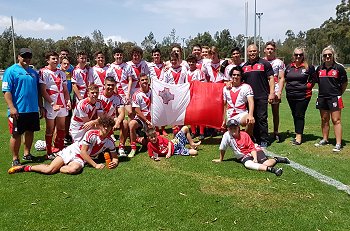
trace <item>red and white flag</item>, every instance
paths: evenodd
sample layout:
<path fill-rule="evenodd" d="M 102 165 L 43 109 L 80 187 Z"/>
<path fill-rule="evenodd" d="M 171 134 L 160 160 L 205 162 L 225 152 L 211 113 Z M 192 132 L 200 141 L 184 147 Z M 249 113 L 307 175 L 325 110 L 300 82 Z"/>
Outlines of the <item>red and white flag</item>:
<path fill-rule="evenodd" d="M 155 78 L 152 78 L 152 95 L 151 112 L 152 124 L 156 126 L 175 125 L 191 125 L 189 124 L 202 125 L 217 128 L 221 127 L 223 120 L 224 109 L 223 94 L 223 90 L 224 84 L 216 83 L 208 83 L 197 81 L 192 81 L 191 83 L 187 83 L 175 85 L 162 82 Z"/>

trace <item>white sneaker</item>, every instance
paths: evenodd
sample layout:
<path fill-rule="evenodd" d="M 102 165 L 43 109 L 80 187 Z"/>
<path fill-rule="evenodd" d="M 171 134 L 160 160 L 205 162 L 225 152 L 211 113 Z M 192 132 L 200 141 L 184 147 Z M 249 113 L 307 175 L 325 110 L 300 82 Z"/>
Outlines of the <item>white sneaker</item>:
<path fill-rule="evenodd" d="M 118 151 L 119 157 L 126 157 L 127 156 L 124 149 L 123 148 L 119 148 Z"/>
<path fill-rule="evenodd" d="M 334 148 L 333 147 L 333 152 L 340 152 L 342 147 L 341 144 L 336 144 Z"/>
<path fill-rule="evenodd" d="M 136 150 L 132 149 L 128 155 L 129 158 L 133 158 L 135 156 L 136 152 Z"/>

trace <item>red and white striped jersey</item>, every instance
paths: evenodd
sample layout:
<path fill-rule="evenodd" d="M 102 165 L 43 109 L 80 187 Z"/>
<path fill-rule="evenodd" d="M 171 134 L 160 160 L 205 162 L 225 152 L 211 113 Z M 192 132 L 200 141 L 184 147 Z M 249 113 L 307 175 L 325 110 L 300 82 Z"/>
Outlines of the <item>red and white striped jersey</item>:
<path fill-rule="evenodd" d="M 124 96 L 128 93 L 128 89 L 129 77 L 131 77 L 134 81 L 136 78 L 132 69 L 131 66 L 126 63 L 116 64 L 117 63 L 112 63 L 108 69 L 107 72 L 106 76 L 110 76 L 115 78 L 117 86 L 117 91 L 119 95 Z"/>
<path fill-rule="evenodd" d="M 150 111 L 151 103 L 151 89 L 146 93 L 140 89 L 134 93 L 132 97 L 132 107 L 136 107 L 140 108 L 141 111 L 145 117 L 149 120 L 151 120 L 151 115 Z M 135 118 L 138 118 L 137 114 Z"/>
<path fill-rule="evenodd" d="M 237 87 L 232 87 L 229 91 L 225 86 L 223 89 L 223 96 L 224 100 L 227 104 L 227 108 L 226 112 L 227 118 L 229 118 L 234 117 L 234 116 L 243 112 L 248 112 L 247 106 L 248 98 L 249 97 L 253 97 L 253 91 L 250 85 L 243 83 L 241 85 Z"/>
<path fill-rule="evenodd" d="M 75 142 L 69 146 L 64 149 L 63 152 L 68 151 L 69 151 L 74 154 L 75 154 L 75 156 L 80 158 L 83 159 L 80 154 L 81 154 L 81 148 L 83 144 L 87 145 L 88 147 L 87 154 L 92 157 L 94 157 L 105 150 L 108 149 L 112 152 L 116 152 L 116 148 L 114 142 L 110 136 L 108 136 L 104 138 L 101 137 L 99 131 L 100 130 L 93 130 L 87 131 L 83 137 L 83 139 L 77 142 Z"/>
<path fill-rule="evenodd" d="M 204 64 L 203 65 L 204 68 L 203 68 L 208 82 L 217 83 L 223 83 L 224 81 L 228 81 L 228 80 L 224 74 L 220 72 L 220 66 L 223 61 L 224 60 L 220 60 L 220 62 L 216 63 L 209 62 Z"/>
<path fill-rule="evenodd" d="M 80 95 L 81 97 L 86 98 L 87 96 L 87 88 L 92 81 L 89 77 L 88 73 L 88 69 L 85 67 L 82 69 L 77 66 L 76 66 L 74 70 L 72 75 L 71 82 L 76 84 L 77 88 L 79 89 Z M 77 102 L 79 101 L 77 97 L 75 95 Z"/>
<path fill-rule="evenodd" d="M 102 92 L 104 88 L 104 81 L 106 76 L 106 72 L 108 68 L 108 66 L 100 67 L 97 65 L 96 65 L 89 69 L 88 75 L 89 75 L 88 79 L 89 79 L 95 84 L 99 87 L 99 92 Z"/>
<path fill-rule="evenodd" d="M 186 82 L 190 82 L 195 80 L 202 81 L 204 82 L 205 80 L 205 76 L 203 72 L 201 70 L 197 69 L 193 71 L 188 70 L 187 73 L 187 75 Z"/>
<path fill-rule="evenodd" d="M 187 76 L 187 71 L 186 67 L 180 65 L 180 66 L 176 68 L 171 67 L 164 73 L 163 80 L 161 81 L 171 84 L 181 84 L 186 82 Z"/>
<path fill-rule="evenodd" d="M 103 110 L 102 109 L 102 104 L 100 100 L 98 98 L 95 104 L 93 104 L 89 102 L 89 98 L 84 98 L 83 100 L 79 101 L 74 110 L 72 115 L 70 127 L 70 132 L 75 134 L 79 134 L 80 137 L 73 140 L 80 140 L 84 134 L 84 130 L 83 127 L 84 123 L 83 118 L 88 118 L 88 121 L 92 121 L 90 120 L 97 118 L 97 111 Z"/>
<path fill-rule="evenodd" d="M 141 60 L 140 63 L 136 64 L 132 62 L 134 61 L 128 61 L 127 64 L 129 64 L 131 66 L 134 73 L 133 77 L 133 81 L 130 94 L 132 95 L 140 88 L 139 81 L 138 81 L 140 77 L 141 73 L 143 73 L 147 75 L 148 77 L 150 74 L 149 66 L 145 60 Z"/>
<path fill-rule="evenodd" d="M 101 92 L 98 97 L 98 98 L 101 102 L 102 108 L 104 113 L 109 116 L 114 117 L 118 114 L 117 112 L 118 108 L 124 107 L 124 103 L 122 97 L 116 93 L 109 97 L 108 97 L 103 93 L 105 92 Z"/>
<path fill-rule="evenodd" d="M 153 78 L 162 79 L 162 75 L 164 74 L 162 70 L 165 65 L 164 63 L 157 64 L 153 63 L 149 63 L 150 75 L 151 79 Z"/>
<path fill-rule="evenodd" d="M 62 71 L 59 69 L 57 69 L 53 71 L 48 68 L 49 67 L 45 67 L 40 70 L 40 74 L 39 83 L 47 85 L 46 86 L 46 91 L 54 103 L 63 107 L 66 107 L 66 104 L 64 96 L 63 85 L 67 85 L 66 74 Z M 50 105 L 50 103 L 45 100 L 44 105 L 45 107 Z"/>

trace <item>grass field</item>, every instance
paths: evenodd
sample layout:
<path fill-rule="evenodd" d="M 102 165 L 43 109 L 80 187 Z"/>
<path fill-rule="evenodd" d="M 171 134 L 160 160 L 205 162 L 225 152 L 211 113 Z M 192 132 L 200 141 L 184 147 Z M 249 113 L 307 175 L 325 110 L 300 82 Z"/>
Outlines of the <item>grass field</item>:
<path fill-rule="evenodd" d="M 124 160 L 116 170 L 96 170 L 87 166 L 81 174 L 73 176 L 58 174 L 50 176 L 32 173 L 6 174 L 11 162 L 8 144 L 9 137 L 6 116 L 6 105 L 1 95 L 0 100 L 0 183 L 0 230 L 185 230 L 340 230 L 350 230 L 350 204 L 349 195 L 285 165 L 283 174 L 280 178 L 268 173 L 246 170 L 242 165 L 232 161 L 230 151 L 226 155 L 227 161 L 216 165 L 210 161 L 219 156 L 218 147 L 221 137 L 207 138 L 201 146 L 198 157 L 176 157 L 158 162 L 151 161 L 144 152 L 129 160 Z M 300 146 L 292 146 L 289 141 L 293 135 L 292 117 L 285 99 L 281 105 L 281 123 L 280 130 L 284 139 L 283 143 L 274 143 L 267 149 L 277 154 L 288 157 L 292 160 L 349 185 L 350 143 L 350 93 L 346 92 L 344 97 L 345 107 L 343 111 L 343 151 L 338 154 L 332 153 L 332 146 L 317 148 L 313 146 L 320 138 L 320 116 L 314 105 L 315 97 L 311 101 L 307 113 L 304 143 Z M 44 138 L 44 124 L 42 120 L 42 130 L 35 135 L 35 140 Z M 334 137 L 332 129 L 330 142 L 334 145 Z M 40 156 L 45 153 L 33 151 L 33 155 Z"/>

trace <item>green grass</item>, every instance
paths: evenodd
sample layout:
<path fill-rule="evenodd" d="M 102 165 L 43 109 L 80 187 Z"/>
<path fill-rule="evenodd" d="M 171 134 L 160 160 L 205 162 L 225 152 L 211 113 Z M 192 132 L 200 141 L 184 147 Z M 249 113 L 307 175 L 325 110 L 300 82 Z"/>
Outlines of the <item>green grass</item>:
<path fill-rule="evenodd" d="M 240 164 L 229 160 L 216 165 L 210 161 L 218 156 L 219 137 L 205 140 L 197 157 L 176 157 L 158 162 L 151 161 L 144 152 L 131 160 L 122 162 L 118 168 L 113 170 L 98 170 L 88 167 L 79 175 L 72 176 L 60 174 L 49 176 L 32 173 L 8 175 L 7 170 L 10 166 L 11 158 L 8 147 L 9 137 L 6 118 L 6 105 L 2 96 L 0 102 L 0 141 L 1 145 L 0 154 L 0 230 L 316 230 L 348 230 L 350 226 L 349 216 L 350 212 L 349 195 L 317 180 L 288 166 L 284 166 L 284 173 L 280 178 L 268 173 L 247 170 Z M 349 153 L 350 129 L 348 119 L 350 115 L 350 94 L 346 92 L 344 98 L 346 108 L 343 110 L 344 150 L 339 154 L 332 153 L 332 146 L 317 148 L 312 145 L 321 137 L 320 117 L 314 105 L 315 97 L 310 103 L 306 120 L 305 141 L 301 146 L 291 146 L 290 141 L 293 129 L 292 118 L 286 100 L 281 103 L 281 123 L 280 130 L 285 139 L 281 144 L 273 143 L 268 150 L 286 156 L 295 161 L 349 185 Z M 36 139 L 43 139 L 44 125 L 42 120 L 42 130 L 35 135 Z M 42 152 L 33 151 L 34 155 L 43 156 Z M 226 159 L 231 158 L 231 154 L 227 152 Z M 331 138 L 334 137 L 331 129 Z"/>

